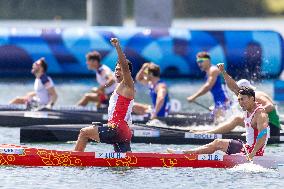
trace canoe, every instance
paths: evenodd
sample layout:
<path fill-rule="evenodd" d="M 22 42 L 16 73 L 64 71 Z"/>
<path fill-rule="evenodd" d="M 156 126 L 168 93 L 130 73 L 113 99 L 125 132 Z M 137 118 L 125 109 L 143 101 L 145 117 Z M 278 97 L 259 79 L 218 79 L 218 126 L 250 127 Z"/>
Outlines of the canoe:
<path fill-rule="evenodd" d="M 36 148 L 30 148 L 25 146 L 21 146 L 8 144 L 0 145 L 0 166 L 6 166 L 10 165 L 19 166 L 51 166 L 86 167 L 90 166 L 99 167 L 143 167 L 147 168 L 154 167 L 163 167 L 167 168 L 180 167 L 202 168 L 206 167 L 215 168 L 231 168 L 237 165 L 248 163 L 244 155 L 224 155 L 216 153 L 212 154 L 176 154 L 154 153 L 125 153 L 103 152 L 78 152 L 58 150 L 52 150 Z M 277 165 L 284 163 L 283 158 L 275 156 L 264 156 L 262 157 L 255 157 L 253 163 L 268 168 L 277 168 Z"/>
<path fill-rule="evenodd" d="M 240 139 L 245 141 L 245 136 L 241 136 L 243 132 L 232 132 L 225 134 L 201 134 L 191 133 L 183 127 L 178 127 L 150 126 L 143 124 L 134 124 L 130 127 L 132 131 L 132 142 L 135 143 L 175 144 L 205 144 L 211 142 L 215 139 Z M 51 142 L 59 142 L 76 141 L 81 128 L 91 125 L 77 124 L 65 124 L 63 125 L 41 125 L 25 127 L 20 128 L 20 143 Z M 282 130 L 280 136 L 269 137 L 268 144 L 284 143 L 284 133 Z"/>

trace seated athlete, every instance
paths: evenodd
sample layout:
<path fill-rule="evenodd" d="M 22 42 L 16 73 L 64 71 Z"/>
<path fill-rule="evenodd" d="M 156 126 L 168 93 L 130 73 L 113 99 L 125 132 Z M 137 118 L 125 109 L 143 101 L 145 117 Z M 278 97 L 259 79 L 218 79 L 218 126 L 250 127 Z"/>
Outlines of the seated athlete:
<path fill-rule="evenodd" d="M 130 61 L 126 59 L 125 55 L 123 53 L 117 38 L 112 38 L 111 43 L 116 49 L 118 56 L 118 61 L 115 70 L 115 74 L 118 84 L 115 90 L 112 94 L 109 101 L 108 114 L 108 121 L 107 126 L 91 126 L 81 129 L 77 142 L 76 141 L 75 151 L 84 151 L 89 138 L 90 139 L 104 143 L 113 144 L 115 152 L 130 152 L 131 150 L 130 144 L 132 135 L 132 133 L 128 125 L 131 124 L 131 115 L 134 98 L 135 91 L 134 90 L 134 82 L 131 76 L 132 65 Z"/>
<path fill-rule="evenodd" d="M 265 110 L 268 115 L 270 130 L 270 136 L 279 136 L 281 127 L 280 124 L 280 119 L 275 105 L 269 95 L 261 91 L 255 91 L 255 98 L 256 102 L 261 104 Z M 231 89 L 238 96 L 238 92 L 241 87 L 247 87 L 251 88 L 255 90 L 255 87 L 251 85 L 249 81 L 245 79 L 242 79 L 237 82 L 225 71 L 223 62 L 222 63 L 217 64 L 217 66 L 223 75 L 230 90 Z M 217 134 L 227 133 L 234 129 L 235 127 L 240 126 L 244 126 L 244 117 L 238 116 L 236 116 L 227 122 L 223 123 L 218 127 L 210 130 L 200 132 L 207 133 L 214 133 L 212 134 L 219 133 Z"/>
<path fill-rule="evenodd" d="M 147 85 L 149 89 L 149 93 L 152 101 L 152 108 L 151 106 L 147 104 L 135 103 L 133 107 L 133 112 L 139 115 L 147 114 L 150 110 L 151 114 L 151 119 L 154 119 L 158 117 L 163 117 L 167 116 L 170 109 L 170 106 L 168 90 L 166 85 L 165 82 L 160 79 L 160 67 L 157 65 L 153 63 L 144 63 L 142 67 L 139 71 L 136 76 L 136 81 L 144 85 Z"/>
<path fill-rule="evenodd" d="M 114 90 L 117 84 L 115 81 L 114 74 L 112 70 L 107 66 L 103 64 L 101 64 L 101 57 L 100 53 L 96 51 L 91 51 L 93 52 L 89 52 L 86 56 L 87 62 L 86 61 L 89 70 L 94 70 L 96 74 L 96 79 L 99 84 L 99 88 L 93 88 L 91 92 L 86 93 L 79 101 L 77 105 L 81 106 L 85 106 L 90 102 L 95 102 L 97 107 L 99 108 L 102 104 L 108 104 L 109 98 Z"/>
<path fill-rule="evenodd" d="M 182 153 L 186 153 L 191 154 L 191 153 L 202 154 L 209 154 L 213 153 L 218 150 L 220 150 L 230 155 L 230 154 L 243 153 L 248 152 L 247 157 L 250 160 L 252 160 L 254 156 L 263 156 L 266 144 L 269 137 L 269 133 L 268 116 L 262 105 L 257 103 L 255 100 L 255 93 L 253 89 L 246 87 L 241 87 L 238 92 L 238 98 L 239 104 L 244 111 L 245 111 L 244 116 L 244 125 L 246 129 L 246 144 L 243 144 L 240 140 L 226 139 L 216 139 L 212 142 L 206 145 L 199 147 L 195 149 L 182 151 Z M 167 149 L 169 153 L 179 153 L 176 151 L 171 149 Z"/>
<path fill-rule="evenodd" d="M 36 78 L 34 84 L 34 91 L 32 92 L 27 93 L 26 95 L 22 97 L 18 97 L 10 101 L 10 104 L 25 104 L 37 107 L 44 106 L 47 108 L 51 108 L 55 103 L 57 99 L 57 94 L 52 79 L 48 76 L 46 74 L 48 67 L 48 66 L 44 58 L 40 58 L 40 59 L 33 63 L 31 73 L 34 74 L 35 78 Z M 30 107 L 33 108 L 35 107 Z"/>

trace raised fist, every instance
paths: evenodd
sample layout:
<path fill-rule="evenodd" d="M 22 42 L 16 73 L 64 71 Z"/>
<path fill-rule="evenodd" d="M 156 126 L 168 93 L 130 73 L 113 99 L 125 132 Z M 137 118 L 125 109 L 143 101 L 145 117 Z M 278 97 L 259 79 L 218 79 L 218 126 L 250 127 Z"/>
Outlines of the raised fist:
<path fill-rule="evenodd" d="M 113 46 L 116 47 L 119 45 L 119 40 L 116 38 L 111 38 L 111 40 L 110 41 Z"/>
<path fill-rule="evenodd" d="M 217 67 L 219 70 L 219 71 L 223 73 L 224 71 L 225 73 L 224 63 L 219 63 L 218 62 Z"/>

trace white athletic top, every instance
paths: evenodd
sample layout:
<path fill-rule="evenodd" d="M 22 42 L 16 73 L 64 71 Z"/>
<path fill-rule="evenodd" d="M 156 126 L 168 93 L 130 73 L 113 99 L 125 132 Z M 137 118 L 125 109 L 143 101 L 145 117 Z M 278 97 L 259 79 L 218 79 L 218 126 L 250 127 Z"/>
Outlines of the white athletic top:
<path fill-rule="evenodd" d="M 104 86 L 106 84 L 108 75 L 113 75 L 114 77 L 114 72 L 107 66 L 105 65 L 101 65 L 99 69 L 98 70 L 97 72 L 96 70 L 96 79 L 100 86 Z M 111 94 L 115 89 L 117 85 L 116 81 L 115 83 L 114 83 L 110 86 L 106 88 L 105 89 L 105 93 L 107 94 Z"/>
<path fill-rule="evenodd" d="M 45 105 L 49 103 L 50 97 L 48 93 L 48 89 L 55 86 L 51 78 L 44 74 L 40 78 L 36 78 L 34 84 L 34 90 L 36 94 L 35 100 L 40 104 L 38 105 Z"/>

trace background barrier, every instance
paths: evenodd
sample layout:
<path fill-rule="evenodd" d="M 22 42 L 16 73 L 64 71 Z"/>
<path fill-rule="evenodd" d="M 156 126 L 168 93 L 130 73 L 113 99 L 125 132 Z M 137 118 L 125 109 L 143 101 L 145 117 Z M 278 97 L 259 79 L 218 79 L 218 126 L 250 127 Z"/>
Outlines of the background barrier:
<path fill-rule="evenodd" d="M 103 56 L 102 62 L 113 69 L 117 60 L 116 52 L 109 42 L 110 38 L 117 37 L 121 40 L 121 44 L 128 59 L 132 61 L 134 65 L 134 70 L 133 75 L 137 73 L 143 63 L 148 61 L 152 61 L 160 65 L 163 76 L 172 77 L 178 77 L 185 76 L 195 78 L 201 78 L 204 74 L 200 70 L 195 61 L 196 53 L 200 51 L 208 51 L 211 55 L 213 64 L 224 62 L 227 70 L 236 79 L 240 78 L 255 79 L 262 77 L 278 77 L 283 68 L 283 41 L 279 33 L 272 31 L 202 31 L 173 28 L 167 29 L 134 28 L 112 27 L 90 27 L 87 28 L 45 29 L 11 28 L 0 28 L 0 76 L 7 76 L 17 75 L 19 76 L 30 75 L 30 70 L 33 62 L 41 57 L 45 57 L 49 65 L 49 74 L 68 75 L 88 75 L 93 73 L 87 70 L 85 62 L 85 54 L 92 50 L 98 50 Z"/>

